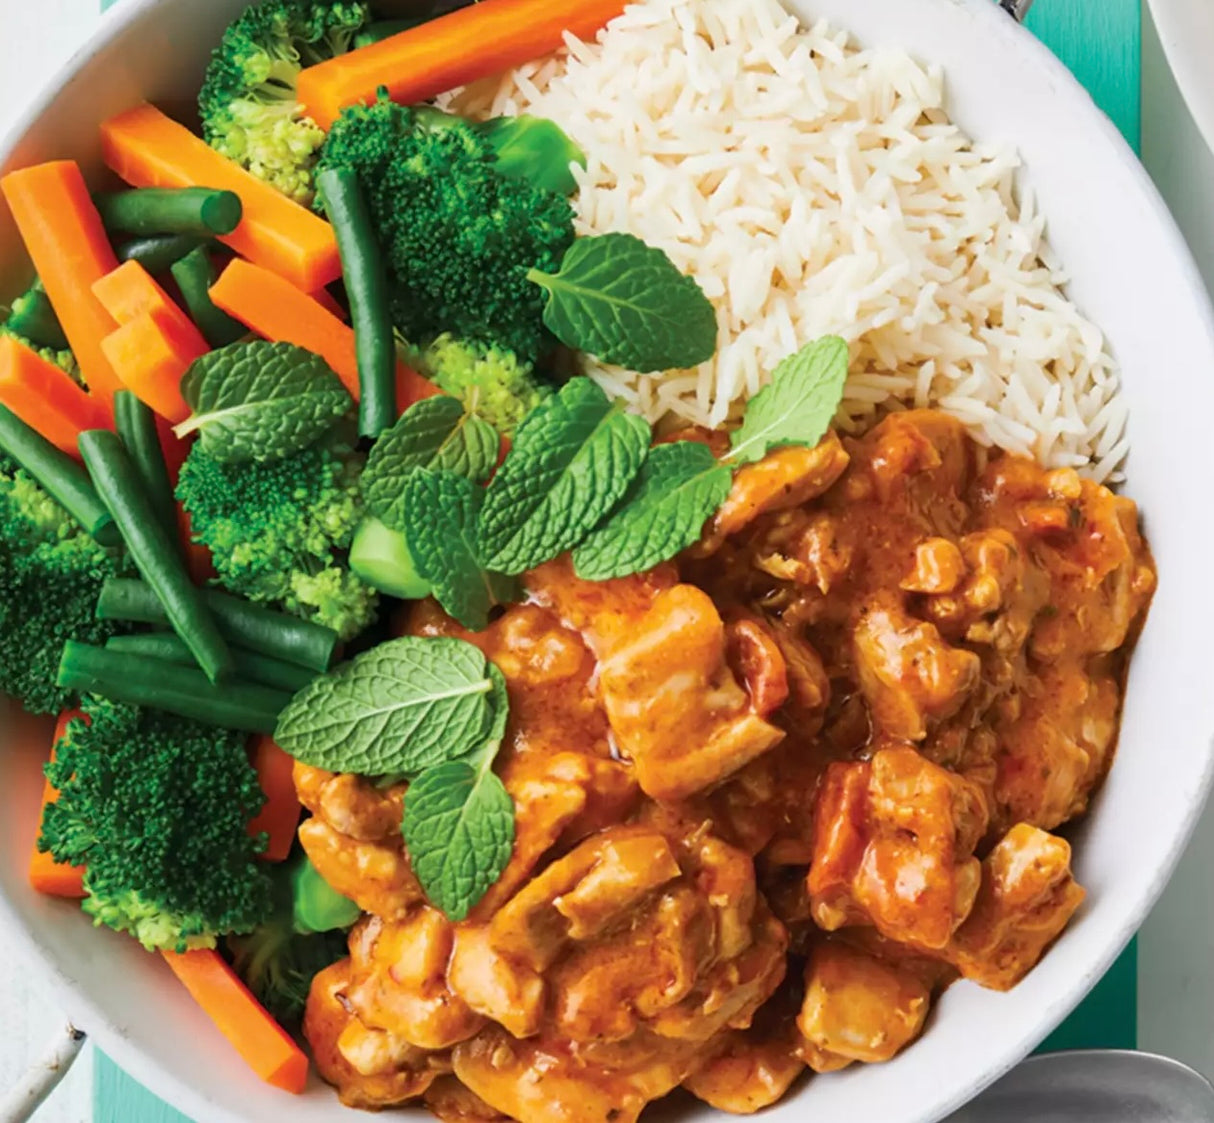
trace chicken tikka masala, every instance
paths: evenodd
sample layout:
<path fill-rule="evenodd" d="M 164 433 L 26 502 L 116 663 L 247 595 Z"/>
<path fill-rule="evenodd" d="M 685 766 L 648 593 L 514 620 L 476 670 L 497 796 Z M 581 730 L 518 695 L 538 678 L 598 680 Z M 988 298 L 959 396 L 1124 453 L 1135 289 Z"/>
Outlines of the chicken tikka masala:
<path fill-rule="evenodd" d="M 892 414 L 858 440 L 830 435 L 815 448 L 783 448 L 737 473 L 731 493 L 693 550 L 640 577 L 585 583 L 562 558 L 527 574 L 528 598 L 473 635 L 425 602 L 408 619 L 411 635 L 457 635 L 480 646 L 507 678 L 512 718 L 497 768 L 516 805 L 517 835 L 511 863 L 464 923 L 453 923 L 425 901 L 400 836 L 404 788 L 296 765 L 297 790 L 311 814 L 299 835 L 316 868 L 367 913 L 351 933 L 348 956 L 315 978 L 304 1027 L 322 1074 L 350 1105 L 376 1109 L 420 1100 L 445 1121 L 512 1119 L 527 1123 L 632 1123 L 647 1104 L 680 1086 L 723 1111 L 749 1113 L 778 1100 L 806 1068 L 818 1073 L 890 1059 L 920 1035 L 935 996 L 958 977 L 1001 991 L 1013 987 L 1037 962 L 1084 900 L 1059 828 L 1085 811 L 1114 754 L 1127 660 L 1156 582 L 1133 502 L 1068 470 L 1046 470 L 1021 457 L 986 454 L 949 415 L 923 411 Z"/>

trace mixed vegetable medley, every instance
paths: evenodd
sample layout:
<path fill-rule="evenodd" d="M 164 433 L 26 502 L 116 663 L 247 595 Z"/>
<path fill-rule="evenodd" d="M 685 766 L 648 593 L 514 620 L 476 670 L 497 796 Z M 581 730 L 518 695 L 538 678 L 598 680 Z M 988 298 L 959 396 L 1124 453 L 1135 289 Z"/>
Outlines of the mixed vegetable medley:
<path fill-rule="evenodd" d="M 433 106 L 436 95 L 559 47 L 565 30 L 590 35 L 623 7 L 619 0 L 492 0 L 435 17 L 378 22 L 370 5 L 342 0 L 269 0 L 241 14 L 216 49 L 199 97 L 199 132 L 142 103 L 103 123 L 100 138 L 111 181 L 88 184 L 72 160 L 21 168 L 0 181 L 38 277 L 12 304 L 0 334 L 0 687 L 34 713 L 59 716 L 31 879 L 38 890 L 79 899 L 88 915 L 160 952 L 263 1078 L 300 1091 L 308 1064 L 293 1038 L 313 976 L 340 957 L 360 909 L 324 882 L 298 847 L 294 763 L 407 786 L 401 828 L 415 874 L 430 903 L 454 921 L 466 917 L 511 859 L 515 806 L 492 766 L 510 715 L 504 676 L 477 646 L 456 637 L 402 635 L 402 604 L 427 597 L 472 632 L 524 597 L 520 575 L 569 551 L 577 577 L 595 582 L 645 572 L 691 546 L 730 491 L 734 471 L 785 445 L 816 446 L 832 420 L 847 372 L 847 345 L 831 336 L 785 360 L 724 442 L 661 437 L 577 371 L 579 352 L 644 372 L 696 366 L 715 352 L 717 321 L 704 292 L 660 251 L 625 233 L 578 237 L 569 200 L 585 157 L 554 122 L 525 117 L 468 122 Z"/>

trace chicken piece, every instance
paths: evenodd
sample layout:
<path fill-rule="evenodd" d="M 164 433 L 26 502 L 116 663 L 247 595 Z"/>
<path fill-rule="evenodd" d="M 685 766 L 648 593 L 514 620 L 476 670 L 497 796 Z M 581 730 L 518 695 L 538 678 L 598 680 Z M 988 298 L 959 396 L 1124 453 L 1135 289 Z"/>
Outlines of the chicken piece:
<path fill-rule="evenodd" d="M 710 522 L 701 542 L 694 550 L 697 555 L 706 556 L 716 551 L 724 540 L 738 533 L 764 514 L 798 507 L 822 495 L 841 477 L 849 462 L 849 456 L 833 430 L 814 448 L 790 446 L 771 452 L 758 462 L 744 466 L 735 474 L 730 494 Z"/>
<path fill-rule="evenodd" d="M 926 594 L 947 594 L 956 590 L 967 570 L 961 551 L 955 543 L 945 538 L 930 538 L 923 541 L 916 547 L 914 566 L 911 572 L 899 585 L 903 590 Z"/>
<path fill-rule="evenodd" d="M 423 1102 L 434 1115 L 445 1123 L 510 1123 L 508 1118 L 474 1094 L 454 1076 L 445 1075 L 437 1078 L 424 1093 Z"/>
<path fill-rule="evenodd" d="M 805 972 L 806 993 L 797 1024 L 811 1051 L 806 1054 L 812 1068 L 815 1060 L 829 1068 L 839 1067 L 838 1061 L 873 1063 L 888 1061 L 919 1036 L 930 1008 L 931 992 L 916 976 L 840 942 L 826 940 L 815 946 Z"/>
<path fill-rule="evenodd" d="M 1154 564 L 1138 529 L 1138 513 L 1135 503 L 1069 470 L 1044 471 L 1033 462 L 1006 456 L 993 463 L 982 480 L 983 518 L 1025 537 L 1037 562 L 1052 580 L 1051 613 L 1037 619 L 1030 648 L 1038 659 L 1051 660 L 1063 655 L 1112 652 L 1126 643 L 1145 612 L 1156 584 Z"/>
<path fill-rule="evenodd" d="M 503 781 L 515 804 L 516 835 L 513 851 L 508 865 L 471 914 L 470 919 L 477 924 L 486 920 L 521 887 L 543 856 L 560 841 L 572 843 L 604 827 L 627 818 L 640 796 L 635 781 L 626 767 L 615 761 L 562 751 L 549 756 L 536 752 L 509 754 L 502 768 Z"/>
<path fill-rule="evenodd" d="M 827 931 L 858 923 L 872 923 L 884 936 L 931 949 L 943 949 L 973 907 L 981 871 L 973 852 L 987 828 L 988 812 L 985 798 L 979 786 L 930 762 L 909 747 L 878 749 L 870 762 L 831 765 L 820 797 L 814 856 L 807 880 L 816 923 Z"/>
<path fill-rule="evenodd" d="M 456 1047 L 453 1056 L 455 1076 L 479 1098 L 518 1123 L 635 1123 L 645 1105 L 673 1091 L 696 1065 L 694 1050 L 641 1034 L 624 1049 L 593 1049 L 575 1055 L 562 1042 L 533 1039 L 523 1042 L 512 1039 L 502 1030 L 491 1027 L 472 1040 Z"/>
<path fill-rule="evenodd" d="M 960 709 L 970 691 L 978 684 L 981 667 L 977 654 L 947 644 L 934 625 L 912 619 L 892 593 L 878 593 L 862 606 L 853 637 L 854 658 L 859 682 L 870 707 L 875 726 L 896 739 L 921 742 L 927 735 L 929 722 L 949 718 Z"/>
<path fill-rule="evenodd" d="M 764 718 L 780 708 L 789 696 L 789 673 L 783 652 L 769 627 L 756 615 L 739 610 L 732 610 L 727 618 L 726 633 L 726 658 L 730 668 L 743 685 L 749 696 L 752 710 Z"/>
<path fill-rule="evenodd" d="M 964 491 L 972 475 L 974 464 L 974 448 L 961 423 L 949 415 L 936 410 L 917 410 L 890 414 L 863 438 L 859 449 L 853 451 L 853 458 L 861 463 L 879 501 L 887 502 L 901 493 L 909 493 L 925 507 Z"/>
<path fill-rule="evenodd" d="M 381 789 L 365 777 L 349 773 L 338 774 L 312 767 L 296 761 L 292 770 L 297 794 L 304 807 L 323 820 L 335 831 L 355 840 L 375 842 L 399 836 L 403 814 L 404 783 Z"/>
<path fill-rule="evenodd" d="M 1074 881 L 1070 867 L 1071 849 L 1067 842 L 1025 823 L 1013 827 L 984 860 L 982 883 L 973 911 L 953 938 L 948 956 L 965 977 L 989 988 L 1002 991 L 1010 990 L 1035 966 L 1048 946 L 1056 939 L 1085 898 L 1084 890 Z"/>
<path fill-rule="evenodd" d="M 655 799 L 678 800 L 714 786 L 780 742 L 784 732 L 754 713 L 749 700 L 725 661 L 725 625 L 709 597 L 694 586 L 680 585 L 659 594 L 650 609 L 635 623 L 631 638 L 620 642 L 600 666 L 600 693 L 619 746 L 631 758 L 642 790 Z"/>
<path fill-rule="evenodd" d="M 334 889 L 355 901 L 363 911 L 391 919 L 402 917 L 425 897 L 411 867 L 400 834 L 390 841 L 373 842 L 354 839 L 337 831 L 320 817 L 313 817 L 300 824 L 298 835 L 301 845 L 320 874 Z"/>
<path fill-rule="evenodd" d="M 1021 821 L 1049 831 L 1085 811 L 1093 788 L 1106 774 L 1116 740 L 1121 694 L 1117 681 L 1108 675 L 1092 675 L 1070 661 L 1045 666 L 1039 678 L 1029 681 L 1020 696 L 1021 711 L 1016 720 L 998 728 L 994 797 L 997 823 L 1005 827 Z"/>
<path fill-rule="evenodd" d="M 351 982 L 351 960 L 344 959 L 322 971 L 312 981 L 302 1029 L 321 1077 L 337 1088 L 341 1102 L 352 1108 L 375 1109 L 399 1105 L 424 1093 L 439 1074 L 450 1069 L 446 1054 L 429 1054 L 384 1031 L 367 1028 L 350 1009 L 346 996 Z"/>
<path fill-rule="evenodd" d="M 733 1114 L 752 1114 L 772 1105 L 782 1098 L 807 1066 L 795 1047 L 780 1039 L 756 1040 L 743 1031 L 733 1031 L 723 1052 L 683 1081 L 683 1087 L 714 1108 Z"/>
<path fill-rule="evenodd" d="M 999 527 L 967 534 L 958 547 L 962 568 L 959 578 L 949 589 L 919 591 L 939 593 L 926 598 L 924 612 L 948 638 L 989 645 L 1006 661 L 1018 656 L 1026 644 L 1035 621 L 1050 599 L 1050 580 L 1010 532 Z M 991 669 L 988 665 L 985 676 L 991 678 Z M 1004 669 L 1005 676 L 1014 668 Z"/>
<path fill-rule="evenodd" d="M 454 939 L 454 925 L 435 909 L 422 904 L 401 921 L 388 922 L 378 917 L 366 918 L 353 928 L 349 939 L 352 979 L 347 995 L 351 1007 L 365 1025 L 387 1031 L 423 1050 L 443 1050 L 476 1034 L 484 1020 L 448 987 L 446 976 Z"/>
<path fill-rule="evenodd" d="M 621 826 L 591 837 L 530 881 L 484 927 L 460 931 L 448 975 L 449 985 L 469 1006 L 504 1025 L 518 1038 L 541 1031 L 579 1045 L 630 1041 L 640 1032 L 704 1043 L 720 1030 L 745 1025 L 782 979 L 788 936 L 759 899 L 750 858 L 701 828 L 679 835 L 672 821 L 669 834 L 648 825 Z"/>
<path fill-rule="evenodd" d="M 856 546 L 845 521 L 828 512 L 811 508 L 789 512 L 768 526 L 753 553 L 753 566 L 779 580 L 789 581 L 825 596 L 847 576 L 851 569 L 856 553 Z"/>

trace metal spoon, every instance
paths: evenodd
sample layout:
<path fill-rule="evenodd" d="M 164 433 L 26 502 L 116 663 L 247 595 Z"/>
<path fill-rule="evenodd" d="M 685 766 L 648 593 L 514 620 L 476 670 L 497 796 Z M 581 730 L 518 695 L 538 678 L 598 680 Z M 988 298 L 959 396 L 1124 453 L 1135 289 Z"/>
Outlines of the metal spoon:
<path fill-rule="evenodd" d="M 946 1123 L 1157 1123 L 1214 1123 L 1214 1088 L 1206 1078 L 1180 1062 L 1152 1054 L 1109 1050 L 1087 1050 L 1041 1055 L 1024 1062 L 962 1110 L 949 1118 Z"/>

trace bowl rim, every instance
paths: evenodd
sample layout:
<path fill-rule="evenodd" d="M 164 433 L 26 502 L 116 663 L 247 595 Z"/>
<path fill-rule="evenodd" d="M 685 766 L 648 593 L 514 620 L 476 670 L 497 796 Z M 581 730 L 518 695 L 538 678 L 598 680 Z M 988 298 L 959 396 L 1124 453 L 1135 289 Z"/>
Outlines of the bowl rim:
<path fill-rule="evenodd" d="M 934 0 L 972 18 L 991 33 L 992 47 L 1012 45 L 1044 73 L 1074 126 L 1093 131 L 1110 147 L 1159 227 L 1160 243 L 1175 265 L 1177 277 L 1196 297 L 1206 334 L 1214 348 L 1214 307 L 1187 242 L 1152 179 L 1125 139 L 1067 67 L 1039 39 L 990 0 Z M 1096 938 L 1100 953 L 1092 958 L 1088 970 L 1057 995 L 1046 1014 L 996 1055 L 955 1095 L 907 1118 L 908 1123 L 928 1123 L 945 1118 L 1018 1064 L 1069 1015 L 1124 950 L 1162 894 L 1190 840 L 1214 785 L 1214 730 L 1205 746 L 1201 778 L 1176 824 L 1172 842 L 1150 888 L 1122 918 L 1120 926 Z M 16 943 L 18 953 L 31 963 L 74 1024 L 85 1030 L 108 1056 L 141 1085 L 199 1123 L 250 1123 L 251 1114 L 236 1114 L 210 1100 L 200 1085 L 183 1080 L 162 1067 L 120 1028 L 100 1005 L 79 991 L 71 974 L 43 955 L 35 930 L 25 924 L 6 894 L 0 890 L 0 929 Z M 118 0 L 102 16 L 87 40 L 52 74 L 0 138 L 1 167 L 80 68 L 151 12 L 189 0 Z"/>

